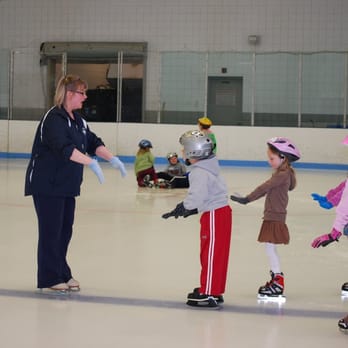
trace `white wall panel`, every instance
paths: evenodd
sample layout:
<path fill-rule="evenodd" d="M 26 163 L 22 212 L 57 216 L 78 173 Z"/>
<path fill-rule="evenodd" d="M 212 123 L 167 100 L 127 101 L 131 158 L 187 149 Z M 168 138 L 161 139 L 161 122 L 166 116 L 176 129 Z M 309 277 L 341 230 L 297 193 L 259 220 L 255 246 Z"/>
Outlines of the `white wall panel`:
<path fill-rule="evenodd" d="M 305 163 L 334 164 L 348 164 L 348 147 L 341 144 L 348 131 L 344 129 L 320 129 L 298 128 L 256 127 L 221 126 L 212 126 L 217 138 L 219 159 L 231 161 L 266 161 L 266 141 L 270 138 L 276 136 L 283 136 L 291 138 L 299 148 L 302 155 L 301 162 Z M 156 157 L 165 157 L 168 152 L 175 151 L 181 154 L 181 146 L 178 141 L 179 137 L 187 130 L 196 129 L 196 125 L 175 125 L 153 124 L 122 123 L 118 124 L 89 123 L 90 129 L 103 139 L 106 145 L 116 154 L 123 156 L 134 156 L 138 149 L 138 142 L 144 138 L 151 140 L 153 147 L 153 152 Z M 29 154 L 38 122 L 32 121 L 9 121 L 9 151 L 6 146 L 7 121 L 0 120 L 1 139 L 0 144 L 0 152 L 10 153 Z"/>

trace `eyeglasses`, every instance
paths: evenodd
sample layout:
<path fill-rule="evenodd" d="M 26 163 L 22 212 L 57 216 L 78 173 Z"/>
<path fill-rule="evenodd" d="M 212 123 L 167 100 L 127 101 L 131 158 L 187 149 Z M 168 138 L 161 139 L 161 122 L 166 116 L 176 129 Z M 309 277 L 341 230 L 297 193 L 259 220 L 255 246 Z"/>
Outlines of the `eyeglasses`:
<path fill-rule="evenodd" d="M 86 92 L 80 91 L 74 91 L 72 92 L 77 93 L 83 96 L 87 96 Z"/>

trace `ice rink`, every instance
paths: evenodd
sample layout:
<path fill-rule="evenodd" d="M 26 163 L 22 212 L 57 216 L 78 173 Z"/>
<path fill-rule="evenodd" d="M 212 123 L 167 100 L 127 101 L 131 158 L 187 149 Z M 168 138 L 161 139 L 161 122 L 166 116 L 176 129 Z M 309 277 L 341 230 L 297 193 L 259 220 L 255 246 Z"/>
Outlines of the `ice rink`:
<path fill-rule="evenodd" d="M 81 284 L 81 292 L 60 296 L 39 293 L 36 288 L 36 267 L 37 221 L 31 197 L 24 197 L 24 175 L 28 159 L 0 159 L 0 219 L 1 223 L 0 244 L 0 347 L 53 348 L 105 347 L 184 348 L 317 347 L 347 347 L 348 336 L 338 330 L 337 321 L 348 313 L 348 299 L 341 298 L 341 284 L 348 281 L 348 241 L 345 237 L 325 248 L 315 249 L 310 248 L 311 240 L 317 235 L 330 232 L 335 211 L 322 209 L 311 198 L 312 191 L 323 194 L 340 183 L 346 176 L 346 172 L 297 169 L 298 186 L 290 195 L 287 222 L 291 237 L 290 245 L 278 247 L 285 283 L 286 304 L 258 302 L 256 295 L 259 286 L 269 280 L 269 265 L 263 245 L 256 241 L 263 212 L 263 198 L 245 206 L 229 201 L 233 211 L 233 227 L 228 278 L 224 304 L 221 310 L 194 309 L 185 305 L 186 294 L 199 284 L 199 216 L 195 215 L 184 219 L 162 219 L 161 215 L 175 207 L 185 196 L 186 189 L 154 189 L 137 187 L 132 164 L 127 164 L 128 176 L 124 179 L 106 163 L 101 163 L 107 182 L 101 186 L 92 172 L 86 167 L 81 196 L 77 200 L 74 232 L 69 251 L 69 260 L 74 276 Z M 248 194 L 271 175 L 270 168 L 257 168 L 221 167 L 230 193 Z"/>

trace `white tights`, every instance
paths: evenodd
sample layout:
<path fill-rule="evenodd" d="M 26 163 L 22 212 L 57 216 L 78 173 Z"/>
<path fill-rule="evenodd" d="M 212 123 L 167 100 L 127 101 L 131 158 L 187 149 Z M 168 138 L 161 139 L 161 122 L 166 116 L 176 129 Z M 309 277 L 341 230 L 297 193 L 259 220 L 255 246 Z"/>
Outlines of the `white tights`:
<path fill-rule="evenodd" d="M 272 243 L 266 243 L 268 242 L 265 243 L 266 247 L 266 252 L 269 259 L 271 271 L 274 273 L 279 273 L 281 272 L 280 267 L 280 262 L 278 254 L 276 249 L 276 245 Z"/>

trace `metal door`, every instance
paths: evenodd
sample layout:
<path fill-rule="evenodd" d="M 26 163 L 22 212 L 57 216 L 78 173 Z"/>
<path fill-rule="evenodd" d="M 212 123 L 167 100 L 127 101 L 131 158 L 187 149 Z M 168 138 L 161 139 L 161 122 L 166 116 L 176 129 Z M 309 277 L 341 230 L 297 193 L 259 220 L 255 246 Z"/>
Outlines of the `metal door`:
<path fill-rule="evenodd" d="M 241 124 L 243 117 L 242 113 L 243 97 L 243 77 L 208 77 L 208 95 L 207 116 L 212 118 L 214 124 L 227 125 L 236 125 Z"/>

